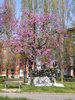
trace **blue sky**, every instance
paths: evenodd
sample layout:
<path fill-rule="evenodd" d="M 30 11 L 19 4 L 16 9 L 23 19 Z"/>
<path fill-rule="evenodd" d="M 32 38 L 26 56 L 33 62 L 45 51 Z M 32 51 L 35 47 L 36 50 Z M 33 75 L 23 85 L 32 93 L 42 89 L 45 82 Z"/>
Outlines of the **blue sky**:
<path fill-rule="evenodd" d="M 0 0 L 0 5 L 3 1 L 5 0 Z"/>
<path fill-rule="evenodd" d="M 19 17 L 21 15 L 21 11 L 20 13 L 21 9 L 21 0 L 16 0 L 16 17 Z"/>
<path fill-rule="evenodd" d="M 16 16 L 17 18 L 21 16 L 21 0 L 16 0 Z M 72 6 L 71 4 L 72 0 L 68 0 L 69 4 L 70 9 Z M 70 19 L 67 25 L 70 26 L 71 25 L 71 21 Z M 0 0 L 0 4 L 3 3 L 4 0 Z M 73 20 L 75 20 L 75 17 L 72 15 Z M 70 13 L 71 15 L 71 12 Z"/>
<path fill-rule="evenodd" d="M 20 9 L 21 11 L 21 0 L 16 0 L 16 17 L 18 18 L 21 14 Z M 0 4 L 2 4 L 4 0 L 0 0 Z"/>

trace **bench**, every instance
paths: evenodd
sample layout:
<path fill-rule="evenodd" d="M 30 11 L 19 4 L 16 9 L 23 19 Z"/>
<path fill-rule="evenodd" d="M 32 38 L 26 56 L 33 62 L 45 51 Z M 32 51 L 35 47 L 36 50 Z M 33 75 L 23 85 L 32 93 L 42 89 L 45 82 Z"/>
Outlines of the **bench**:
<path fill-rule="evenodd" d="M 17 79 L 18 80 L 14 79 L 8 79 L 4 81 L 5 85 L 5 89 L 6 88 L 9 86 L 19 87 L 19 89 L 20 89 L 23 82 L 23 80 Z"/>

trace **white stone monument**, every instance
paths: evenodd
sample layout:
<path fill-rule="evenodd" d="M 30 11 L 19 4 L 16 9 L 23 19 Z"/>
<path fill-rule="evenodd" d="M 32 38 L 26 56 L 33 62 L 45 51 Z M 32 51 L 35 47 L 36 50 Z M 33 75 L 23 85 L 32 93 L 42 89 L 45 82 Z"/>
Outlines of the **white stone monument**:
<path fill-rule="evenodd" d="M 50 77 L 44 76 L 46 77 L 35 77 L 33 81 L 34 86 L 53 86 L 60 87 L 64 87 L 64 85 L 60 83 L 56 83 L 55 79 L 54 82 L 51 82 L 49 78 Z"/>
<path fill-rule="evenodd" d="M 23 76 L 23 70 L 21 68 L 20 71 L 19 77 L 22 78 Z"/>

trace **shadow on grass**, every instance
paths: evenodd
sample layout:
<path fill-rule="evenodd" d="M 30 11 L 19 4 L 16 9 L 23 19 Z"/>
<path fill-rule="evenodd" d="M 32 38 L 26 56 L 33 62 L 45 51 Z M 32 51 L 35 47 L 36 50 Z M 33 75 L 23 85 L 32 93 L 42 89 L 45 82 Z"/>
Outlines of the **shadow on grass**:
<path fill-rule="evenodd" d="M 0 97 L 0 100 L 29 100 L 31 99 L 23 98 L 12 98 L 4 97 Z"/>

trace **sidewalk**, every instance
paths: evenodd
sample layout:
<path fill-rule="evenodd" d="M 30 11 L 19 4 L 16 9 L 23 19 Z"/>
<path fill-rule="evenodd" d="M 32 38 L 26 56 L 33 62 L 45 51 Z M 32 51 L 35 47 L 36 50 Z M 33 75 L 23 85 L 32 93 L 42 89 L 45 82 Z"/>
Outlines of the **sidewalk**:
<path fill-rule="evenodd" d="M 0 93 L 0 96 L 4 97 L 8 96 L 6 97 L 15 98 L 28 98 L 32 100 L 75 100 L 75 93 L 71 94 L 72 93 L 56 93 L 58 94 L 54 93 L 37 93 L 31 92 L 27 92 L 21 93 L 23 92 L 19 93 L 6 93 L 2 92 L 4 93 Z"/>

